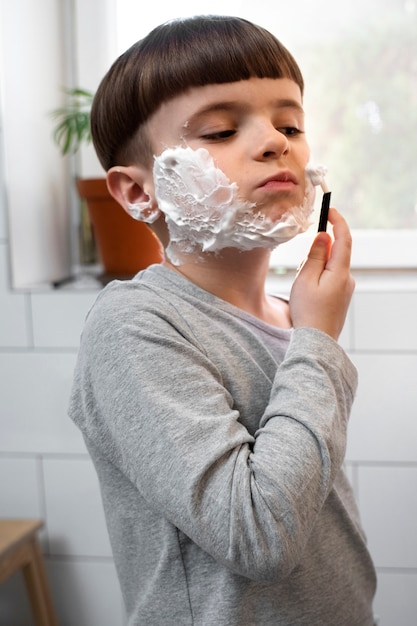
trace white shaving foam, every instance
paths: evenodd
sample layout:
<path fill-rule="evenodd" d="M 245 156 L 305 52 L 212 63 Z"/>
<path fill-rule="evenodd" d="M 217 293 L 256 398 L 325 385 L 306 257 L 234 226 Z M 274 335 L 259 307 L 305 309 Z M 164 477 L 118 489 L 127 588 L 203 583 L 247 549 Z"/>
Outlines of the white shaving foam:
<path fill-rule="evenodd" d="M 198 252 L 217 252 L 225 248 L 233 247 L 243 251 L 261 247 L 271 249 L 289 240 L 309 227 L 315 196 L 315 189 L 310 175 L 306 175 L 306 192 L 302 205 L 293 207 L 277 220 L 273 220 L 259 211 L 254 210 L 256 205 L 238 197 L 238 187 L 236 183 L 231 183 L 222 171 L 216 167 L 208 150 L 177 147 L 165 150 L 160 156 L 155 157 L 153 171 L 156 197 L 159 208 L 165 216 L 170 235 L 170 244 L 166 252 L 168 258 L 175 264 L 181 264 L 181 255 Z"/>
<path fill-rule="evenodd" d="M 313 186 L 323 185 L 325 181 L 324 180 L 328 170 L 326 166 L 310 163 L 306 169 L 306 175 L 311 179 Z"/>
<path fill-rule="evenodd" d="M 152 200 L 150 197 L 148 201 L 133 203 L 127 203 L 127 210 L 130 216 L 134 219 L 138 221 L 142 221 L 151 224 L 153 223 L 160 217 L 161 213 L 159 209 L 152 206 Z"/>

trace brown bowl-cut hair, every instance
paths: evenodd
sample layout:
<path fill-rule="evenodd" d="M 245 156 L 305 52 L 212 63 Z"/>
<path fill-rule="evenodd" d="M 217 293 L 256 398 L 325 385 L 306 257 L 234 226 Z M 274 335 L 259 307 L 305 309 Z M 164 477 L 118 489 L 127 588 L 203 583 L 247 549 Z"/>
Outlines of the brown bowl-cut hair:
<path fill-rule="evenodd" d="M 302 74 L 294 58 L 278 39 L 265 29 L 241 18 L 224 16 L 197 16 L 190 18 L 173 20 L 157 27 L 144 38 L 136 43 L 116 60 L 100 84 L 94 99 L 91 114 L 91 127 L 93 143 L 99 159 L 105 171 L 116 165 L 128 165 L 134 162 L 148 164 L 152 158 L 151 146 L 142 126 L 161 104 L 193 87 L 246 80 L 252 77 L 265 78 L 288 78 L 296 81 L 303 95 L 304 86 Z"/>

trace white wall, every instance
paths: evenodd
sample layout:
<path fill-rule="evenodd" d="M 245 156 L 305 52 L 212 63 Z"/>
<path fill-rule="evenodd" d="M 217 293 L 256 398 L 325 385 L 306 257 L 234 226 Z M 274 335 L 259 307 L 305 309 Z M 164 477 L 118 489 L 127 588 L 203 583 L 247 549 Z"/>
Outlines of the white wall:
<path fill-rule="evenodd" d="M 70 245 L 67 228 L 65 178 L 64 161 L 60 159 L 51 138 L 52 127 L 48 112 L 58 105 L 59 88 L 62 83 L 63 69 L 61 14 L 56 0 L 49 0 L 9 2 L 2 0 L 0 7 L 0 87 L 2 108 L 0 116 L 4 126 L 5 173 L 7 182 L 7 197 L 10 210 L 10 227 L 13 234 L 14 245 L 11 249 L 12 268 L 18 284 L 36 282 L 45 278 L 54 278 L 67 274 L 70 263 Z"/>
<path fill-rule="evenodd" d="M 114 4 L 105 0 L 0 0 L 0 122 L 3 126 L 4 174 L 6 181 L 11 244 L 10 250 L 13 285 L 18 288 L 59 279 L 68 276 L 77 260 L 77 205 L 73 177 L 75 173 L 85 176 L 104 175 L 91 147 L 83 151 L 77 159 L 62 158 L 52 138 L 53 124 L 50 112 L 62 104 L 63 98 L 62 88 L 73 85 L 95 90 L 114 56 L 114 47 L 108 35 L 113 17 Z"/>

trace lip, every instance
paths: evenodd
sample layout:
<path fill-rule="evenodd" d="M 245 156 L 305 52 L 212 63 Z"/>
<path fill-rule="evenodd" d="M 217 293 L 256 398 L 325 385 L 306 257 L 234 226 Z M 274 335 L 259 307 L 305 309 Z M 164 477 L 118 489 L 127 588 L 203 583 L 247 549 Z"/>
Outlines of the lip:
<path fill-rule="evenodd" d="M 261 188 L 276 188 L 283 189 L 292 188 L 296 185 L 298 185 L 298 180 L 292 172 L 288 171 L 282 171 L 278 173 L 269 177 L 261 182 L 259 186 Z"/>

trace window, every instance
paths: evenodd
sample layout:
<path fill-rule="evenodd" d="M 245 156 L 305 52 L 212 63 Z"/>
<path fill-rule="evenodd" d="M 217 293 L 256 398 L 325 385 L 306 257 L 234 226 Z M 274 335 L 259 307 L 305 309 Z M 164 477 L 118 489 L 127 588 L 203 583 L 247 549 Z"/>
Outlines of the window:
<path fill-rule="evenodd" d="M 51 139 L 51 121 L 48 113 L 61 103 L 61 86 L 71 84 L 94 90 L 115 56 L 162 21 L 196 13 L 218 13 L 239 15 L 267 27 L 293 52 L 300 65 L 306 80 L 305 106 L 307 115 L 307 131 L 314 159 L 328 166 L 328 182 L 332 190 L 332 201 L 346 216 L 354 231 L 353 268 L 417 268 L 417 142 L 416 138 L 417 98 L 417 0 L 347 0 L 340 2 L 329 0 L 295 0 L 271 4 L 269 0 L 203 0 L 198 3 L 184 0 L 169 4 L 145 5 L 137 0 L 70 0 L 63 2 L 22 0 L 18 3 L 0 2 L 0 122 L 2 133 L 0 149 L 4 155 L 4 184 L 8 193 L 3 195 L 2 203 L 7 204 L 12 278 L 15 287 L 46 283 L 70 274 L 79 261 L 77 241 L 78 207 L 73 188 L 73 171 L 87 177 L 103 175 L 92 148 L 83 151 L 75 165 L 60 159 Z M 296 268 L 312 238 L 312 232 L 297 238 L 274 251 L 273 264 Z M 22 7 L 27 19 L 23 28 L 21 20 Z M 25 75 L 24 83 L 15 79 Z M 22 170 L 25 174 L 24 186 L 21 177 Z M 13 36 L 19 30 L 21 38 Z"/>
<path fill-rule="evenodd" d="M 354 265 L 361 267 L 417 267 L 417 0 L 351 0 L 341 3 L 330 0 L 300 0 L 272 5 L 268 0 L 253 2 L 234 0 L 210 0 L 195 7 L 195 2 L 180 0 L 172 5 L 143 8 L 136 0 L 115 0 L 117 4 L 117 53 L 121 52 L 159 23 L 176 17 L 208 13 L 239 15 L 268 28 L 293 52 L 302 69 L 306 84 L 305 103 L 308 136 L 314 159 L 329 168 L 327 180 L 332 192 L 332 201 L 346 216 L 354 233 Z M 291 263 L 298 263 L 302 238 L 294 240 L 295 260 Z"/>

